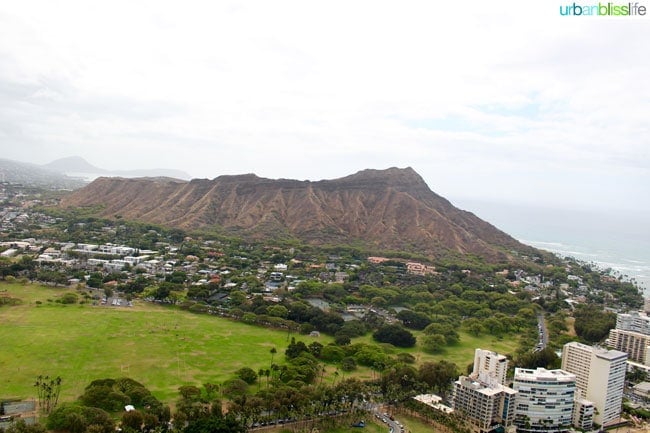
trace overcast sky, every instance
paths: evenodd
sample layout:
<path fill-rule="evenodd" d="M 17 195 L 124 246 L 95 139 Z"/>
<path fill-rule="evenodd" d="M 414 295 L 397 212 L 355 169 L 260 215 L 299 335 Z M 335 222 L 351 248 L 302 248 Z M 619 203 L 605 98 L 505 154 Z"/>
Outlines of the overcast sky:
<path fill-rule="evenodd" d="M 110 169 L 177 168 L 197 177 L 213 178 L 223 174 L 255 173 L 263 177 L 319 180 L 344 176 L 365 168 L 414 167 L 433 190 L 444 196 L 530 202 L 554 206 L 650 209 L 650 17 L 590 17 L 560 16 L 560 5 L 574 3 L 559 0 L 505 1 L 312 1 L 308 0 L 212 1 L 22 1 L 0 2 L 0 157 L 39 163 L 77 154 L 97 166 Z"/>

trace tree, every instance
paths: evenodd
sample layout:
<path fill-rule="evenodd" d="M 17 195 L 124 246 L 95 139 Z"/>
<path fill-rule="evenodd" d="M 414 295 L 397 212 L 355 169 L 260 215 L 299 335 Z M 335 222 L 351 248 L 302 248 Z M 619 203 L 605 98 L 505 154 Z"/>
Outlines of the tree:
<path fill-rule="evenodd" d="M 104 410 L 94 407 L 89 407 L 77 405 L 67 404 L 58 407 L 52 411 L 48 417 L 46 426 L 50 430 L 63 431 L 71 433 L 81 433 L 90 430 L 92 426 L 95 433 L 114 433 L 115 425 L 109 414 Z"/>
<path fill-rule="evenodd" d="M 377 341 L 392 344 L 399 347 L 412 347 L 415 345 L 416 341 L 415 337 L 408 331 L 398 325 L 391 324 L 389 325 L 385 325 L 381 327 L 373 334 L 373 338 Z"/>
<path fill-rule="evenodd" d="M 208 382 L 203 385 L 204 388 L 206 393 L 207 399 L 210 400 L 214 399 L 216 397 L 220 387 L 218 384 L 213 384 Z"/>
<path fill-rule="evenodd" d="M 289 359 L 295 358 L 304 352 L 309 352 L 309 349 L 305 343 L 301 341 L 297 341 L 292 337 L 291 341 L 285 352 L 286 357 Z"/>
<path fill-rule="evenodd" d="M 246 382 L 240 379 L 232 379 L 227 381 L 223 385 L 223 392 L 227 397 L 232 398 L 235 396 L 242 395 L 246 393 L 248 386 Z"/>
<path fill-rule="evenodd" d="M 191 385 L 187 385 L 179 387 L 179 392 L 182 398 L 188 401 L 199 401 L 201 397 L 201 391 L 198 387 Z"/>
<path fill-rule="evenodd" d="M 250 385 L 251 384 L 255 383 L 258 377 L 258 374 L 252 369 L 248 367 L 243 367 L 241 368 L 235 372 L 238 378 Z"/>
<path fill-rule="evenodd" d="M 43 425 L 39 424 L 32 424 L 28 425 L 23 419 L 17 419 L 14 423 L 10 425 L 5 429 L 5 433 L 47 433 L 46 429 Z"/>
<path fill-rule="evenodd" d="M 188 425 L 184 428 L 184 433 L 246 433 L 246 429 L 244 425 L 232 416 L 219 417 L 219 416 L 208 417 L 190 421 Z"/>
<path fill-rule="evenodd" d="M 340 347 L 333 345 L 327 345 L 322 348 L 320 355 L 320 359 L 326 362 L 338 362 L 342 360 L 346 355 L 344 350 Z"/>
<path fill-rule="evenodd" d="M 69 292 L 64 294 L 61 298 L 61 303 L 64 304 L 76 304 L 78 301 L 78 297 L 76 293 L 72 292 Z"/>
<path fill-rule="evenodd" d="M 451 322 L 436 322 L 429 324 L 424 330 L 425 335 L 432 335 L 437 334 L 443 336 L 446 344 L 453 344 L 457 343 L 461 339 L 456 329 L 456 325 Z"/>
<path fill-rule="evenodd" d="M 447 342 L 444 335 L 438 334 L 433 334 L 431 335 L 424 335 L 422 338 L 422 346 L 424 351 L 431 353 L 436 353 L 442 351 Z"/>
<path fill-rule="evenodd" d="M 122 426 L 125 426 L 137 431 L 139 431 L 142 429 L 144 422 L 144 417 L 141 411 L 135 410 L 125 412 L 122 416 L 121 421 Z"/>
<path fill-rule="evenodd" d="M 288 314 L 288 312 L 287 308 L 282 305 L 273 305 L 267 309 L 267 315 L 275 317 L 286 318 Z"/>
<path fill-rule="evenodd" d="M 334 341 L 336 345 L 341 346 L 346 346 L 350 344 L 351 340 L 350 336 L 345 334 L 337 333 Z"/>
<path fill-rule="evenodd" d="M 273 365 L 273 361 L 274 357 L 277 352 L 277 349 L 274 347 L 273 346 L 270 350 L 271 357 L 271 361 L 270 365 L 272 366 Z"/>
<path fill-rule="evenodd" d="M 147 408 L 146 411 L 160 417 L 164 414 L 164 409 L 162 403 L 156 399 L 144 385 L 130 378 L 119 378 L 117 379 L 107 378 L 92 381 L 85 389 L 83 394 L 79 397 L 78 401 L 85 406 L 97 407 L 110 412 L 122 410 L 126 404 L 130 404 L 142 408 Z"/>
<path fill-rule="evenodd" d="M 324 346 L 320 343 L 315 341 L 315 342 L 310 343 L 308 346 L 309 351 L 314 357 L 319 358 L 320 358 L 322 350 Z"/>
<path fill-rule="evenodd" d="M 552 369 L 559 368 L 561 363 L 560 359 L 552 348 L 547 347 L 537 352 L 527 352 L 521 355 L 518 359 L 517 364 L 523 368 L 534 369 L 541 367 L 548 369 Z"/>
<path fill-rule="evenodd" d="M 38 398 L 41 406 L 41 410 L 48 414 L 57 406 L 61 387 L 62 379 L 58 376 L 50 380 L 49 376 L 45 376 L 39 375 L 34 385 L 37 389 Z"/>
<path fill-rule="evenodd" d="M 356 363 L 353 357 L 346 357 L 342 359 L 341 364 L 341 369 L 344 371 L 352 371 L 356 369 Z"/>
<path fill-rule="evenodd" d="M 574 326 L 576 334 L 588 342 L 593 343 L 598 342 L 605 338 L 609 333 L 610 329 L 614 328 L 616 324 L 616 314 L 603 311 L 602 308 L 596 305 L 579 305 L 574 312 L 575 321 Z"/>
<path fill-rule="evenodd" d="M 438 393 L 444 393 L 450 388 L 453 381 L 458 375 L 456 364 L 444 360 L 437 362 L 426 362 L 421 365 L 418 371 L 419 377 L 420 380 L 425 383 Z"/>
<path fill-rule="evenodd" d="M 633 383 L 638 383 L 644 381 L 647 377 L 647 373 L 642 369 L 637 367 L 633 367 L 632 370 L 626 373 L 626 380 L 627 380 Z"/>
<path fill-rule="evenodd" d="M 398 313 L 396 317 L 401 320 L 404 326 L 408 328 L 418 330 L 422 330 L 428 326 L 431 322 L 428 316 L 422 313 L 416 312 L 409 310 L 403 310 Z"/>
<path fill-rule="evenodd" d="M 481 335 L 484 331 L 485 330 L 480 320 L 476 318 L 468 318 L 470 319 L 466 319 L 463 323 L 463 326 L 466 328 L 469 333 L 477 337 Z"/>

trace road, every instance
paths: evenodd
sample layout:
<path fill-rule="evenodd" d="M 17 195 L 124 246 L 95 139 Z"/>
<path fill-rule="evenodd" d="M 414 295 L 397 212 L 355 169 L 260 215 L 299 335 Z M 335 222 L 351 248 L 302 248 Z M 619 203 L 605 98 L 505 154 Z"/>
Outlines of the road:
<path fill-rule="evenodd" d="M 537 314 L 538 328 L 538 337 L 539 335 L 538 343 L 533 351 L 539 351 L 545 349 L 548 343 L 548 334 L 543 314 L 539 313 Z"/>

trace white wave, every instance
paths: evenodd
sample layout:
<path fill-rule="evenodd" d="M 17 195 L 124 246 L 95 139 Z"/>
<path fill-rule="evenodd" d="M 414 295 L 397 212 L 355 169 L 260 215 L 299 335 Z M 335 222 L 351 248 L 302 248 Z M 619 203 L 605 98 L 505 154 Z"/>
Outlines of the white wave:
<path fill-rule="evenodd" d="M 560 248 L 563 247 L 569 247 L 566 245 L 558 242 L 554 242 L 536 241 L 533 240 L 517 239 L 521 242 L 530 245 L 544 245 L 556 247 Z"/>

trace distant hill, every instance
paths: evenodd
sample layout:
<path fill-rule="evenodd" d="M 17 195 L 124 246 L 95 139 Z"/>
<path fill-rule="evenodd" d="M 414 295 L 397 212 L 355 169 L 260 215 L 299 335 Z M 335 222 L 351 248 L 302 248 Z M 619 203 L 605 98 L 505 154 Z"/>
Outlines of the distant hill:
<path fill-rule="evenodd" d="M 134 179 L 100 178 L 63 199 L 62 207 L 103 205 L 102 215 L 106 217 L 122 217 L 186 229 L 213 227 L 229 233 L 261 239 L 292 237 L 316 244 L 328 244 L 360 242 L 370 247 L 417 252 L 438 255 L 450 252 L 476 254 L 492 260 L 506 260 L 512 250 L 533 254 L 537 251 L 521 243 L 472 214 L 454 207 L 449 201 L 433 192 L 413 169 L 390 168 L 386 170 L 365 170 L 340 179 L 316 181 L 276 180 L 261 178 L 253 174 L 218 177 L 212 180 L 198 178 L 188 182 L 165 178 Z"/>
<path fill-rule="evenodd" d="M 52 171 L 38 165 L 5 159 L 0 159 L 0 181 L 21 184 L 28 186 L 47 187 L 61 189 L 76 189 L 88 184 L 81 179 L 68 176 L 64 174 Z"/>
<path fill-rule="evenodd" d="M 108 171 L 97 167 L 89 163 L 84 159 L 78 156 L 73 156 L 71 157 L 61 158 L 44 165 L 43 167 L 50 170 L 60 172 L 73 172 L 100 173 L 105 173 Z"/>
<path fill-rule="evenodd" d="M 108 170 L 94 166 L 79 156 L 73 156 L 55 160 L 47 164 L 43 165 L 44 168 L 69 175 L 77 176 L 92 180 L 100 176 L 137 177 L 168 177 L 187 180 L 191 178 L 189 174 L 181 170 L 167 169 L 146 169 L 124 170 Z"/>

